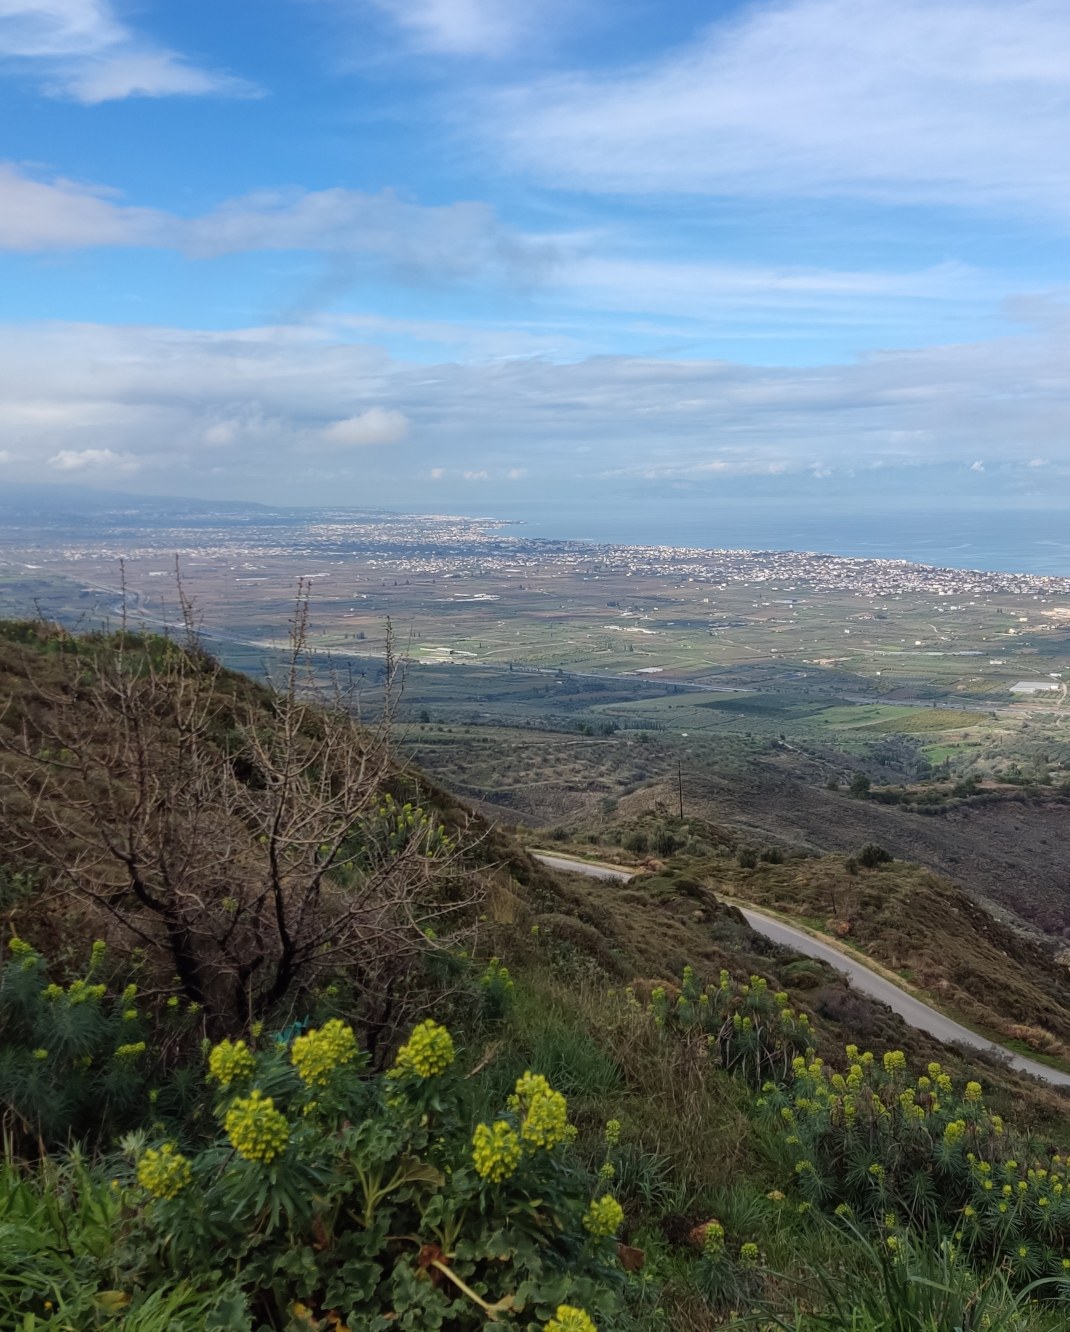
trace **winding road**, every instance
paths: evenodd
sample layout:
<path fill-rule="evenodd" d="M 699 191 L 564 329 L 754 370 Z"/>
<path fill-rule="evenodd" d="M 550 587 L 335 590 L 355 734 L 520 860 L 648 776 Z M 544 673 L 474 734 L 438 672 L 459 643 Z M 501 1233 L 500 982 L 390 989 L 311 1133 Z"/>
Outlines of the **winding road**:
<path fill-rule="evenodd" d="M 1070 1075 L 1015 1053 L 978 1035 L 903 990 L 858 959 L 802 930 L 753 909 L 739 907 L 751 928 L 777 943 L 790 947 L 803 954 L 825 962 L 847 977 L 856 989 L 884 1003 L 912 1026 L 944 1042 L 955 1043 L 995 1054 L 1010 1067 L 1054 1085 L 1070 1087 Z M 595 878 L 627 881 L 636 876 L 634 872 L 546 853 L 533 853 L 533 857 L 552 868 L 581 873 Z"/>

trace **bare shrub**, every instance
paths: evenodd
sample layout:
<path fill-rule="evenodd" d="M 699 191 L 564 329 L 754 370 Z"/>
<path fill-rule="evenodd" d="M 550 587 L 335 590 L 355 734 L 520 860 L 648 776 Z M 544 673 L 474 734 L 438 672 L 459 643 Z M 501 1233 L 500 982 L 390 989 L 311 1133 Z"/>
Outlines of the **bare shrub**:
<path fill-rule="evenodd" d="M 345 690 L 322 687 L 306 653 L 308 601 L 303 595 L 294 615 L 286 677 L 271 691 L 229 674 L 201 649 L 185 600 L 186 641 L 127 633 L 68 640 L 59 681 L 33 687 L 18 726 L 0 734 L 3 769 L 0 814 L 8 844 L 47 870 L 53 894 L 69 894 L 112 921 L 119 947 L 137 948 L 205 1011 L 210 1026 L 232 1028 L 293 1002 L 329 974 L 342 974 L 358 995 L 372 996 L 380 1009 L 404 988 L 430 952 L 448 951 L 470 927 L 480 890 L 435 815 L 405 796 L 391 744 L 391 692 L 397 665 L 388 649 L 385 708 L 375 726 L 362 725 Z"/>

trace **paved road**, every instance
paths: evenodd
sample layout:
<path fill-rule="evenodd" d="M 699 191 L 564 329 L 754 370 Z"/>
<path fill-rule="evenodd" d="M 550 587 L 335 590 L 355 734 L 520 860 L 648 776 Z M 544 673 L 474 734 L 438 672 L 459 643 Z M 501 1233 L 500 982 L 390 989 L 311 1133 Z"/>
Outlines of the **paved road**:
<path fill-rule="evenodd" d="M 985 1039 L 930 1007 L 871 970 L 860 960 L 856 960 L 802 931 L 750 909 L 741 908 L 744 917 L 754 930 L 779 943 L 785 944 L 804 954 L 827 962 L 850 979 L 855 988 L 885 1003 L 911 1025 L 945 1042 L 953 1042 L 993 1052 L 1015 1069 L 1056 1085 L 1070 1086 L 1070 1075 L 1009 1051 Z"/>
<path fill-rule="evenodd" d="M 533 852 L 533 857 L 552 868 L 581 873 L 590 877 L 606 880 L 614 879 L 626 881 L 634 877 L 635 871 L 628 871 L 554 855 Z"/>
<path fill-rule="evenodd" d="M 748 908 L 741 908 L 743 916 L 754 930 L 805 955 L 825 961 L 847 977 L 856 988 L 886 1004 L 909 1024 L 945 1042 L 956 1043 L 993 1052 L 1015 1069 L 1055 1085 L 1070 1086 L 1070 1075 L 1009 1051 L 983 1038 L 910 995 L 866 966 L 863 961 L 851 957 L 805 932 Z M 631 872 L 545 854 L 536 854 L 535 858 L 552 867 L 582 873 L 596 878 L 627 880 L 634 876 Z"/>

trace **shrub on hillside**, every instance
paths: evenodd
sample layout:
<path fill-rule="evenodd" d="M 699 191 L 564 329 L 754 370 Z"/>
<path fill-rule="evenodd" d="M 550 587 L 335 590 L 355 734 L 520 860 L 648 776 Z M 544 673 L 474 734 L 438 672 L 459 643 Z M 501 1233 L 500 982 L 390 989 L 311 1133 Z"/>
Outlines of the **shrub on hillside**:
<path fill-rule="evenodd" d="M 208 1060 L 218 1137 L 210 1146 L 187 1157 L 179 1143 L 134 1137 L 127 1142 L 139 1185 L 126 1190 L 136 1240 L 150 1257 L 144 1281 L 196 1283 L 218 1268 L 234 1273 L 257 1326 L 322 1326 L 477 1329 L 502 1318 L 590 1330 L 588 1319 L 615 1315 L 624 1281 L 614 1239 L 623 1214 L 604 1181 L 590 1189 L 587 1175 L 573 1159 L 566 1101 L 543 1077 L 526 1072 L 499 1113 L 473 1127 L 465 1118 L 466 1091 L 448 1030 L 429 1019 L 416 1027 L 386 1075 L 371 1077 L 351 1029 L 337 1021 L 261 1051 L 224 1041 Z"/>
<path fill-rule="evenodd" d="M 152 1111 L 145 1067 L 156 1062 L 149 1050 L 149 1022 L 134 984 L 111 997 L 97 975 L 104 963 L 104 945 L 95 944 L 86 974 L 65 987 L 49 982 L 45 961 L 31 945 L 15 937 L 9 943 L 11 955 L 0 975 L 0 1102 L 10 1113 L 15 1134 L 50 1145 L 74 1139 L 105 1139 L 147 1121 Z M 198 1025 L 197 1014 L 178 1001 L 163 1010 L 172 1044 Z"/>
<path fill-rule="evenodd" d="M 892 862 L 893 858 L 889 852 L 882 847 L 874 843 L 866 843 L 854 858 L 859 866 L 872 869 L 880 865 Z"/>
<path fill-rule="evenodd" d="M 177 987 L 142 989 L 111 972 L 106 945 L 97 940 L 83 974 L 64 986 L 50 980 L 47 960 L 28 942 L 15 937 L 8 942 L 9 956 L 0 969 L 0 1102 L 13 1143 L 32 1156 L 38 1149 L 59 1150 L 75 1140 L 95 1149 L 110 1148 L 119 1134 L 154 1124 L 176 1134 L 202 1133 L 209 1102 L 200 1068 L 206 1041 L 204 1009 L 186 1001 Z M 417 1003 L 436 994 L 441 1006 L 454 1001 L 485 1024 L 501 1021 L 512 1002 L 513 982 L 508 970 L 494 957 L 481 972 L 464 951 L 431 953 L 429 970 L 406 996 Z M 349 995 L 344 985 L 329 985 L 308 997 L 308 1017 L 290 1024 L 279 1039 L 297 1037 L 312 1021 L 327 1021 L 348 1005 Z M 265 1023 L 258 1021 L 230 1033 L 262 1033 Z M 412 1012 L 403 1000 L 398 1013 Z"/>
<path fill-rule="evenodd" d="M 651 847 L 656 855 L 666 857 L 671 855 L 678 845 L 678 840 L 672 829 L 659 824 L 654 830 L 651 839 Z"/>
<path fill-rule="evenodd" d="M 399 775 L 390 739 L 389 712 L 374 731 L 362 725 L 343 697 L 321 697 L 305 657 L 306 605 L 298 607 L 286 686 L 272 693 L 227 673 L 201 649 L 192 631 L 184 644 L 158 636 L 60 637 L 64 647 L 42 679 L 38 661 L 24 663 L 33 707 L 16 697 L 0 721 L 0 810 L 10 857 L 37 869 L 44 886 L 75 902 L 117 949 L 138 949 L 160 985 L 173 976 L 185 1002 L 203 1010 L 213 1034 L 221 1035 L 310 993 L 325 974 L 345 967 L 369 1010 L 389 1014 L 427 955 L 447 947 L 446 937 L 472 929 L 481 890 L 435 812 L 400 793 L 413 789 Z"/>
<path fill-rule="evenodd" d="M 721 970 L 718 985 L 701 986 L 691 967 L 685 967 L 679 992 L 671 993 L 663 985 L 653 989 L 648 1009 L 656 1025 L 665 1031 L 699 1039 L 708 1050 L 716 1052 L 724 1068 L 758 1086 L 766 1077 L 788 1077 L 794 1055 L 807 1048 L 812 1035 L 807 1014 L 790 1009 L 786 992 L 769 993 L 767 980 L 751 975 L 749 984 L 735 983 L 726 970 Z M 625 992 L 627 1002 L 638 1003 L 630 989 Z"/>
<path fill-rule="evenodd" d="M 809 1051 L 792 1062 L 793 1081 L 783 1088 L 770 1081 L 763 1088 L 759 1105 L 767 1122 L 781 1131 L 806 1203 L 894 1231 L 902 1227 L 920 1233 L 934 1226 L 953 1227 L 957 1241 L 978 1258 L 1004 1265 L 1022 1279 L 1070 1273 L 1070 1164 L 1063 1157 L 1042 1155 L 1037 1145 L 1009 1132 L 1000 1117 L 986 1109 L 980 1084 L 972 1080 L 959 1090 L 937 1063 L 930 1063 L 924 1076 L 912 1077 L 901 1051 L 887 1052 L 881 1061 L 848 1045 L 849 1072 L 844 1076 L 827 1067 Z"/>

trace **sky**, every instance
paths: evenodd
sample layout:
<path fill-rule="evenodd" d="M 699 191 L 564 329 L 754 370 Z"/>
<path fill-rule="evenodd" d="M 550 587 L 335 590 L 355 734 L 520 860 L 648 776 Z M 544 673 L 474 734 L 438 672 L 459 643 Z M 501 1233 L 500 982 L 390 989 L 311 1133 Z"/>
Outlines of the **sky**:
<path fill-rule="evenodd" d="M 1070 7 L 1062 0 L 673 0 L 203 0 L 0 0 L 0 482 L 64 482 L 154 494 L 481 511 L 522 501 L 612 504 L 621 498 L 761 499 L 811 506 L 1070 506 Z"/>

